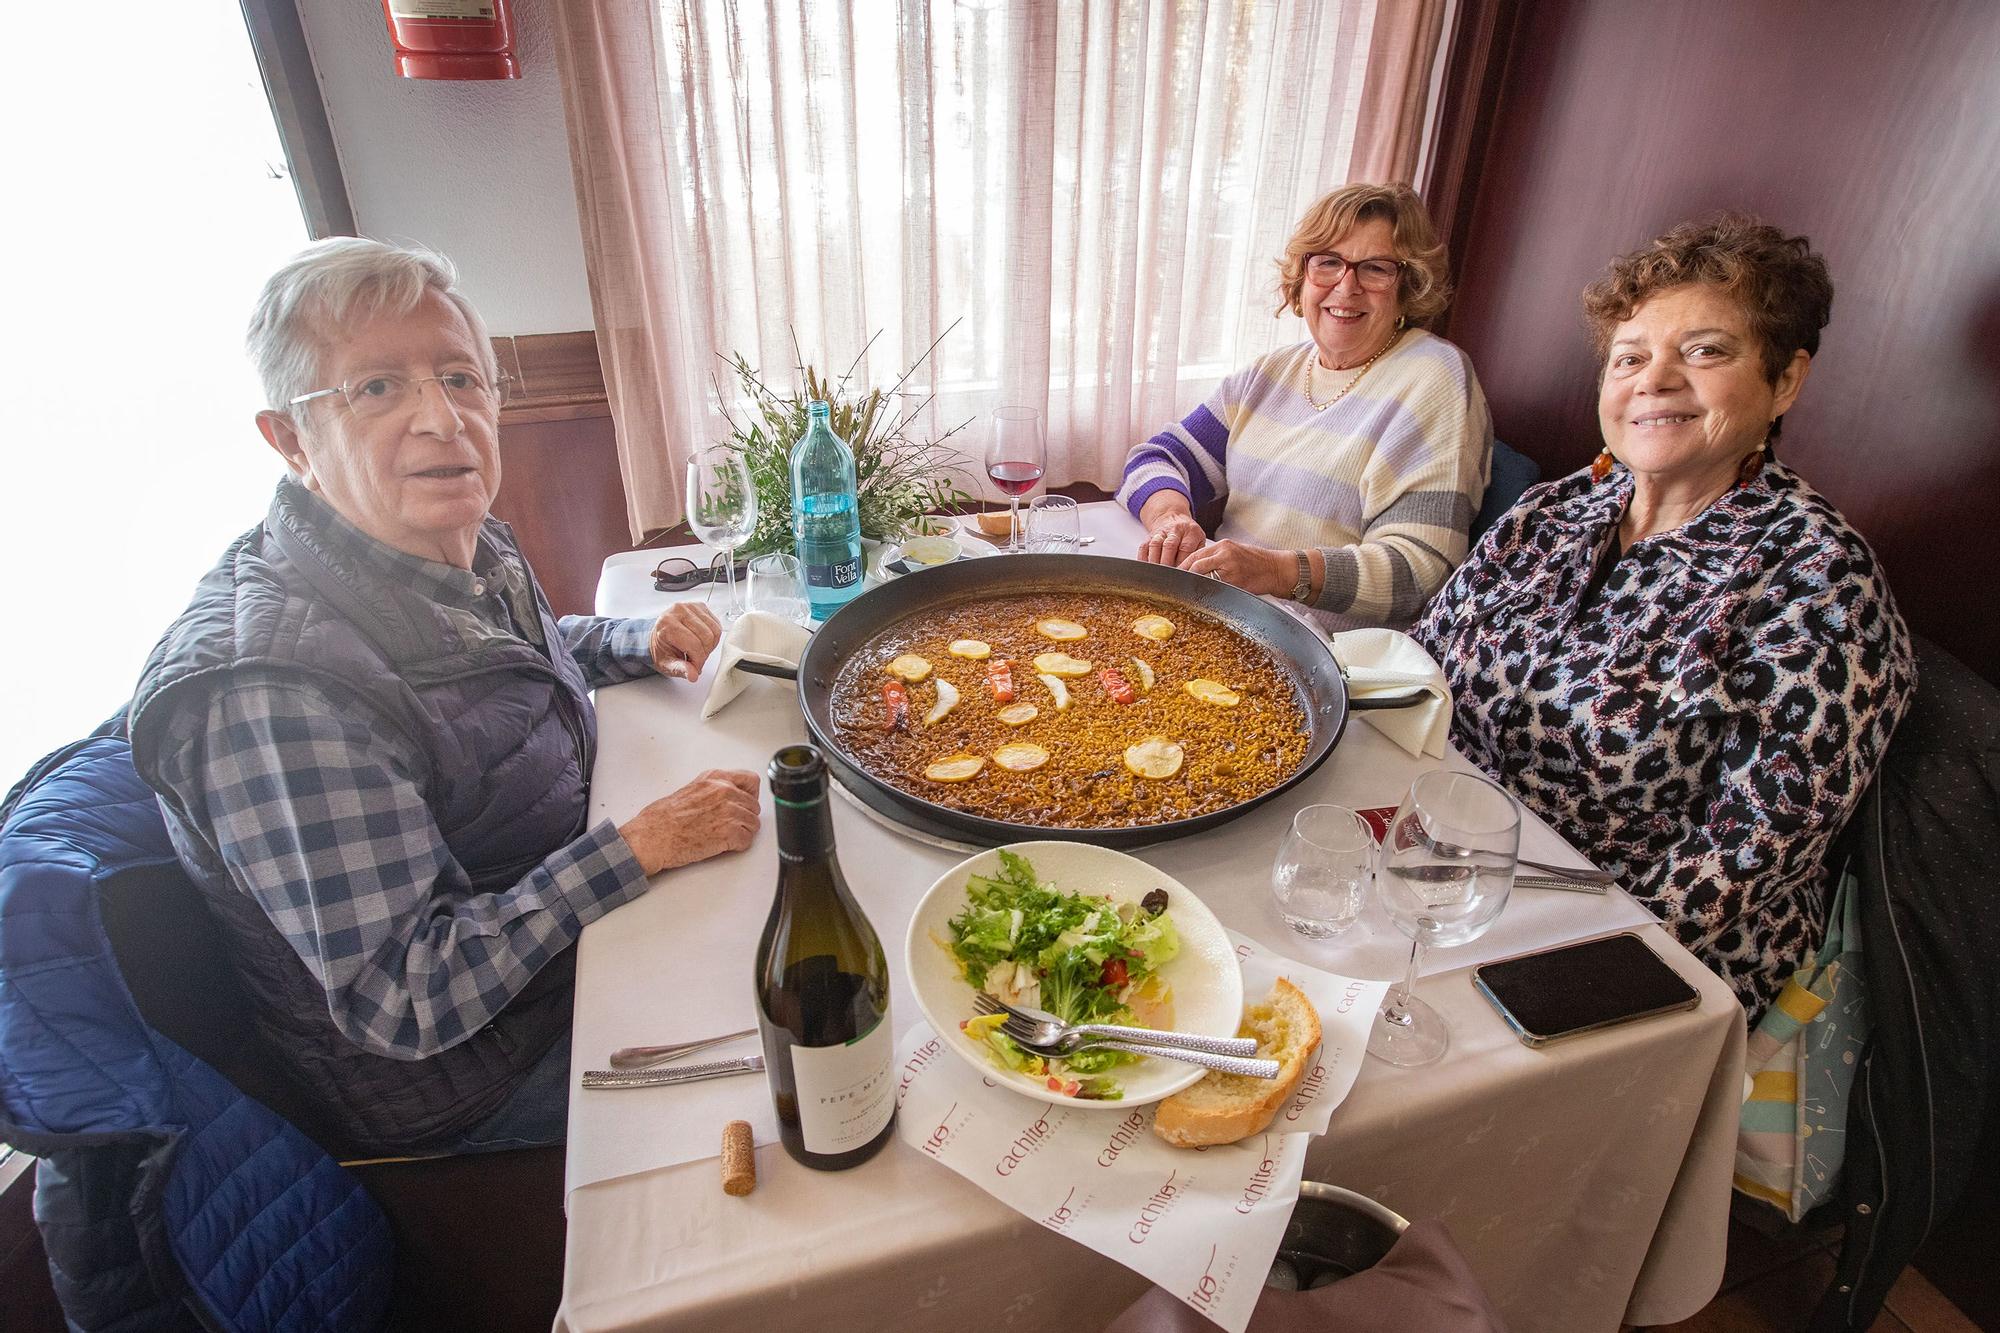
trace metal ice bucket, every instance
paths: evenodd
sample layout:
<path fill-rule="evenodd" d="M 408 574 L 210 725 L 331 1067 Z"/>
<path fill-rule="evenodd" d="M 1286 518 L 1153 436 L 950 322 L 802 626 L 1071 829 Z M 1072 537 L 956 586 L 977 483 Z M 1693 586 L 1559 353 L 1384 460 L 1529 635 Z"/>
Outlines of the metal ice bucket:
<path fill-rule="evenodd" d="M 1397 1213 L 1363 1195 L 1341 1187 L 1309 1181 L 1301 1184 L 1301 1192 L 1265 1284 L 1281 1290 L 1306 1290 L 1321 1287 L 1371 1267 L 1386 1255 L 1409 1224 Z"/>

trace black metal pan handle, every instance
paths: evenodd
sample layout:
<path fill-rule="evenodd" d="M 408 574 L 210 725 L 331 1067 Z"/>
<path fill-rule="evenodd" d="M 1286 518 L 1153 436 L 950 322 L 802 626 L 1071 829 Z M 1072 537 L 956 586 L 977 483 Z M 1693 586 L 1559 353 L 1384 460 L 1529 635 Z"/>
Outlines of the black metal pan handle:
<path fill-rule="evenodd" d="M 1370 696 L 1360 696 L 1350 693 L 1347 702 L 1348 709 L 1355 711 L 1399 709 L 1412 707 L 1422 703 L 1429 697 L 1429 691 L 1420 688 L 1404 693 Z"/>
<path fill-rule="evenodd" d="M 734 665 L 734 669 L 755 675 L 790 681 L 797 681 L 797 667 L 763 662 L 744 658 L 737 661 Z"/>

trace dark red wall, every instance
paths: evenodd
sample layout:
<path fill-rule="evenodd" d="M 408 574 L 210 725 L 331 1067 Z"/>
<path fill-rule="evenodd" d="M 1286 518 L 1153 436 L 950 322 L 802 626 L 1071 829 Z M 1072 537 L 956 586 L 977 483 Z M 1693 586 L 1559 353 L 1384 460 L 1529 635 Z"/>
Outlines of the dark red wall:
<path fill-rule="evenodd" d="M 1780 451 L 1860 527 L 1884 561 L 1912 629 L 1956 651 L 1990 679 L 2000 680 L 2000 3 L 1851 0 L 1675 0 L 1653 3 L 1533 1 L 1521 5 L 1468 229 L 1449 334 L 1469 351 L 1495 412 L 1497 432 L 1554 473 L 1580 467 L 1596 452 L 1595 371 L 1578 310 L 1578 292 L 1613 254 L 1635 248 L 1680 218 L 1723 207 L 1742 208 L 1811 238 L 1828 260 L 1837 286 L 1833 317 L 1799 406 L 1788 416 Z"/>

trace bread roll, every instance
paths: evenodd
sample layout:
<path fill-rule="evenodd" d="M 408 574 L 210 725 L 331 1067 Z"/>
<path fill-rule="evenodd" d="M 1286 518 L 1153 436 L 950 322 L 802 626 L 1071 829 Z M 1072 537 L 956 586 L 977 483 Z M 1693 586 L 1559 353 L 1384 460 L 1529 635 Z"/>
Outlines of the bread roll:
<path fill-rule="evenodd" d="M 982 512 L 974 516 L 976 524 L 981 531 L 992 536 L 1007 537 L 1010 533 L 1010 513 L 1006 509 L 996 511 Z"/>
<path fill-rule="evenodd" d="M 1257 1039 L 1259 1056 L 1280 1061 L 1279 1077 L 1266 1080 L 1209 1071 L 1198 1083 L 1158 1103 L 1153 1131 L 1173 1146 L 1196 1147 L 1234 1142 L 1265 1129 L 1295 1091 L 1309 1069 L 1311 1058 L 1321 1039 L 1321 1024 L 1309 998 L 1288 980 L 1280 976 L 1266 1002 L 1248 1008 L 1238 1035 Z"/>

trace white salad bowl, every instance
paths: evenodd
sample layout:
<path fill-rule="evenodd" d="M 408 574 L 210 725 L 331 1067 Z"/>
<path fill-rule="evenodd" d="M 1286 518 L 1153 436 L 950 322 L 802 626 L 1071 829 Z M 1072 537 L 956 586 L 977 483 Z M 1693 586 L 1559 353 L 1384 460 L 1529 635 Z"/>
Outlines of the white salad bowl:
<path fill-rule="evenodd" d="M 1225 1037 L 1236 1035 L 1242 1016 L 1242 979 L 1238 959 L 1222 924 L 1196 896 L 1173 877 L 1123 852 L 1076 842 L 1036 841 L 983 851 L 959 863 L 934 882 L 914 911 L 906 940 L 906 961 L 914 998 L 940 1040 L 989 1080 L 1035 1098 L 1058 1105 L 1115 1108 L 1151 1103 L 1192 1085 L 1205 1071 L 1196 1066 L 1149 1056 L 1108 1072 L 1122 1086 L 1123 1098 L 1114 1102 L 1076 1098 L 1048 1088 L 1044 1078 L 1009 1070 L 988 1057 L 986 1045 L 968 1038 L 958 1025 L 973 1016 L 975 988 L 964 979 L 951 946 L 950 920 L 966 906 L 968 877 L 998 873 L 1000 850 L 1012 851 L 1030 861 L 1038 878 L 1060 891 L 1105 897 L 1116 903 L 1138 902 L 1155 889 L 1165 889 L 1181 951 L 1158 972 L 1172 988 L 1173 1027 L 1178 1030 Z"/>

